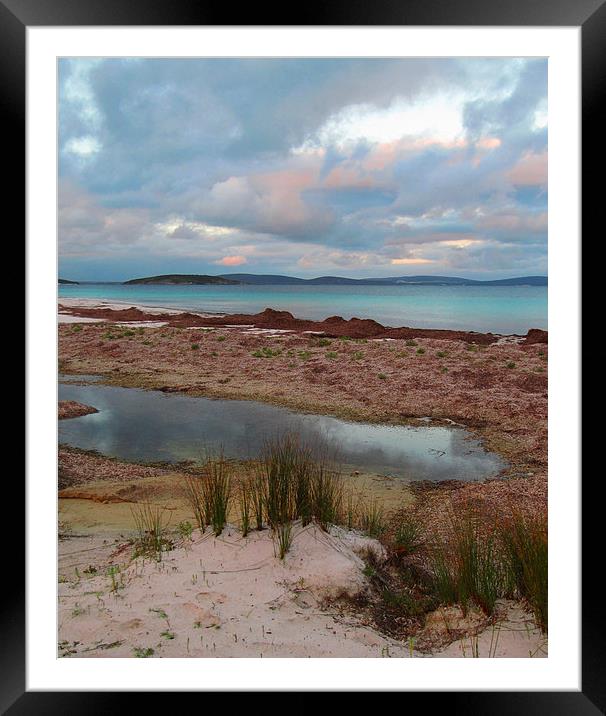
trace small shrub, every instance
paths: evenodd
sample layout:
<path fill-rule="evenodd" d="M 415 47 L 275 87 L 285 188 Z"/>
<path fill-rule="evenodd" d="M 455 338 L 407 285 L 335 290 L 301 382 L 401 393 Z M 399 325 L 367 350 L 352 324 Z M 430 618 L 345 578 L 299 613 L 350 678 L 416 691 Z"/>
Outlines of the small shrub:
<path fill-rule="evenodd" d="M 418 355 L 422 355 L 426 352 L 424 348 L 420 347 L 419 347 L 416 352 Z"/>
<path fill-rule="evenodd" d="M 412 554 L 418 550 L 422 544 L 422 527 L 416 518 L 411 514 L 406 514 L 399 522 L 396 529 L 394 537 L 394 543 L 398 552 L 408 555 Z"/>
<path fill-rule="evenodd" d="M 331 345 L 331 341 L 327 338 L 320 338 L 318 341 L 317 345 L 320 347 L 326 347 Z"/>
<path fill-rule="evenodd" d="M 406 340 L 405 345 L 409 347 L 416 347 L 418 344 L 415 340 L 411 339 L 407 339 L 409 340 Z"/>
<path fill-rule="evenodd" d="M 199 346 L 200 347 L 198 343 L 192 343 L 191 346 L 191 350 L 199 350 Z"/>
<path fill-rule="evenodd" d="M 431 608 L 431 600 L 415 595 L 403 590 L 394 591 L 390 589 L 384 589 L 381 594 L 382 602 L 389 608 L 409 617 L 416 617 L 422 615 Z"/>
<path fill-rule="evenodd" d="M 279 356 L 282 352 L 281 349 L 277 349 L 273 350 L 269 347 L 264 347 L 255 351 L 250 354 L 254 357 L 261 358 L 271 358 Z"/>
<path fill-rule="evenodd" d="M 220 335 L 215 339 L 219 342 L 222 342 L 226 340 L 226 336 L 224 335 Z"/>
<path fill-rule="evenodd" d="M 513 369 L 516 367 L 516 363 L 512 361 L 508 361 L 510 362 L 507 362 L 506 367 L 509 369 Z"/>
<path fill-rule="evenodd" d="M 444 358 L 448 356 L 448 353 L 445 351 L 438 351 L 435 355 L 439 358 Z"/>
<path fill-rule="evenodd" d="M 383 373 L 379 373 L 378 376 L 379 379 L 382 380 L 386 380 L 388 376 L 387 375 Z"/>
<path fill-rule="evenodd" d="M 177 526 L 178 531 L 180 535 L 183 539 L 187 539 L 190 540 L 192 536 L 193 531 L 193 527 L 190 521 L 181 521 Z"/>

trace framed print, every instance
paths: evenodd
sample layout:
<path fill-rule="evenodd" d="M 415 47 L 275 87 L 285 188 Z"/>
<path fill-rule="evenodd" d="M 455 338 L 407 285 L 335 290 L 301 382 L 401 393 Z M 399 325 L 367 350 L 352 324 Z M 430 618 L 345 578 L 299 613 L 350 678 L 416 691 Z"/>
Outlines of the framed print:
<path fill-rule="evenodd" d="M 302 11 L 298 18 L 238 17 L 238 24 L 224 24 L 224 10 L 160 3 L 70 5 L 2 0 L 3 104 L 11 138 L 26 136 L 25 197 L 21 194 L 22 153 L 12 161 L 7 206 L 26 208 L 26 535 L 24 555 L 11 551 L 16 576 L 25 564 L 25 589 L 12 591 L 3 613 L 3 708 L 9 713 L 113 708 L 114 691 L 405 691 L 457 702 L 473 712 L 596 713 L 606 708 L 592 549 L 597 536 L 587 508 L 596 485 L 583 485 L 583 604 L 581 598 L 580 349 L 581 125 L 584 139 L 583 171 L 598 162 L 597 99 L 603 90 L 604 6 L 588 1 L 565 6 L 458 4 Z M 585 181 L 583 218 L 587 223 L 598 187 Z"/>

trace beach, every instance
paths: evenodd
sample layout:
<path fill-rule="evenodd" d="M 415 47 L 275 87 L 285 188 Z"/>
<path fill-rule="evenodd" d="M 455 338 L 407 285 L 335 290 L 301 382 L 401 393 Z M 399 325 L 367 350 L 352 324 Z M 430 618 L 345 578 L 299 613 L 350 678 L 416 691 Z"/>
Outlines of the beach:
<path fill-rule="evenodd" d="M 349 471 L 346 483 L 383 505 L 387 523 L 402 511 L 413 514 L 428 535 L 444 531 L 450 512 L 472 504 L 485 515 L 496 515 L 504 506 L 529 518 L 547 515 L 547 332 L 538 329 L 519 335 L 384 326 L 371 319 L 328 317 L 320 321 L 302 320 L 287 312 L 268 309 L 258 314 L 205 314 L 92 300 L 59 299 L 59 372 L 69 377 L 98 376 L 100 384 L 212 399 L 257 401 L 312 415 L 326 415 L 350 421 L 395 426 L 460 426 L 503 461 L 504 468 L 489 480 L 409 483 L 386 475 Z M 132 556 L 132 505 L 159 504 L 171 514 L 171 527 L 193 520 L 178 488 L 192 465 L 145 465 L 59 446 L 59 653 L 63 656 L 471 656 L 477 649 L 481 656 L 546 656 L 546 639 L 523 600 L 500 599 L 492 615 L 445 605 L 415 615 L 405 624 L 393 618 L 381 623 L 373 596 L 378 577 L 369 572 L 369 549 L 380 562 L 385 541 L 337 526 L 327 531 L 315 524 L 294 523 L 291 549 L 281 561 L 270 529 L 241 536 L 234 517 L 220 536 L 198 530 L 171 538 L 174 546 L 159 560 Z M 97 407 L 78 404 L 59 406 L 64 420 L 95 418 Z M 233 463 L 235 481 L 246 464 Z M 491 653 L 498 629 L 498 646 Z"/>

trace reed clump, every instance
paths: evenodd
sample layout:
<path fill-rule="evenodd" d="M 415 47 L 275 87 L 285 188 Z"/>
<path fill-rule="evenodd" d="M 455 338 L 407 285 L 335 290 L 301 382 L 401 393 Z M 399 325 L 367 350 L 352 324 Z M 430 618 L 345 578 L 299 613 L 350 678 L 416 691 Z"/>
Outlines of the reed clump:
<path fill-rule="evenodd" d="M 202 487 L 202 492 L 206 522 L 211 526 L 216 536 L 220 535 L 227 523 L 231 494 L 231 473 L 229 465 L 222 452 L 217 458 L 209 458 L 204 467 Z"/>
<path fill-rule="evenodd" d="M 548 619 L 547 613 L 548 569 L 547 527 L 545 515 L 528 517 L 510 508 L 491 518 L 481 515 L 477 511 L 465 510 L 451 516 L 449 537 L 435 540 L 429 551 L 428 561 L 432 576 L 434 593 L 441 603 L 460 604 L 464 609 L 472 602 L 489 615 L 494 612 L 496 601 L 501 598 L 521 599 L 528 604 L 540 629 L 547 633 Z"/>
<path fill-rule="evenodd" d="M 386 530 L 380 537 L 386 552 L 380 560 L 370 551 L 364 558 L 366 565 L 365 573 L 373 590 L 368 606 L 372 617 L 378 627 L 397 638 L 403 638 L 422 630 L 426 614 L 441 606 L 458 605 L 464 613 L 473 608 L 479 608 L 490 618 L 498 613 L 499 600 L 510 599 L 521 601 L 532 611 L 537 626 L 545 634 L 548 626 L 547 603 L 548 574 L 546 517 L 544 513 L 522 513 L 509 505 L 491 506 L 468 503 L 451 505 L 443 522 L 427 521 L 422 510 L 404 509 L 392 517 Z M 354 522 L 369 533 L 377 532 L 372 504 L 362 503 Z M 353 497 L 347 497 L 347 503 L 353 503 Z"/>
<path fill-rule="evenodd" d="M 449 540 L 437 541 L 430 552 L 430 563 L 434 576 L 434 590 L 441 602 L 459 604 L 464 610 L 473 602 L 489 615 L 494 612 L 496 600 L 506 594 L 507 572 L 497 544 L 497 530 L 495 525 L 487 525 L 481 517 L 472 511 L 451 515 L 451 534 Z"/>
<path fill-rule="evenodd" d="M 510 588 L 517 596 L 525 600 L 533 611 L 537 622 L 543 632 L 547 632 L 548 622 L 547 598 L 548 592 L 548 552 L 547 523 L 544 516 L 526 517 L 514 509 L 509 518 L 502 523 L 499 531 L 507 568 Z"/>
<path fill-rule="evenodd" d="M 231 467 L 221 451 L 218 456 L 208 455 L 199 473 L 186 475 L 183 479 L 183 495 L 192 512 L 198 528 L 203 531 L 210 525 L 217 536 L 222 532 L 227 522 L 230 504 L 232 497 L 231 474 Z"/>
<path fill-rule="evenodd" d="M 290 548 L 292 541 L 292 523 L 300 519 L 303 528 L 314 520 L 323 530 L 328 530 L 330 525 L 339 523 L 342 514 L 343 486 L 341 478 L 327 457 L 302 444 L 296 436 L 287 434 L 266 442 L 256 466 L 255 474 L 251 481 L 251 502 L 257 530 L 267 525 L 272 529 L 282 558 Z"/>
<path fill-rule="evenodd" d="M 131 507 L 131 512 L 137 533 L 134 543 L 135 549 L 135 556 L 153 556 L 159 561 L 163 552 L 172 548 L 172 543 L 166 536 L 167 528 L 170 521 L 170 513 L 165 507 L 144 503 Z"/>

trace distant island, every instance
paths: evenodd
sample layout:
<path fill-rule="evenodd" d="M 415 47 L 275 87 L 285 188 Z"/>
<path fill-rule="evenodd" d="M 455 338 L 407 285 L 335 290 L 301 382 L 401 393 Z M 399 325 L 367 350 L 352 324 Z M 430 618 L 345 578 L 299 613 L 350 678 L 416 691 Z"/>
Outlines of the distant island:
<path fill-rule="evenodd" d="M 123 282 L 127 285 L 145 284 L 148 285 L 205 285 L 209 284 L 218 285 L 236 285 L 243 282 L 237 280 L 233 280 L 226 277 L 205 275 L 187 275 L 175 274 L 173 275 L 164 275 L 133 279 Z"/>
<path fill-rule="evenodd" d="M 404 276 L 396 277 L 355 279 L 336 276 L 325 276 L 307 279 L 282 275 L 263 275 L 240 273 L 233 273 L 216 276 L 204 275 L 184 275 L 178 274 L 157 276 L 134 279 L 123 282 L 128 285 L 138 284 L 159 285 L 235 285 L 239 284 L 260 285 L 426 285 L 453 286 L 547 286 L 548 280 L 546 276 L 531 276 L 494 280 L 476 280 L 457 277 L 439 276 Z"/>
<path fill-rule="evenodd" d="M 58 283 L 62 285 L 78 285 L 80 284 L 76 281 L 67 280 L 67 279 L 58 278 Z"/>

